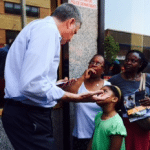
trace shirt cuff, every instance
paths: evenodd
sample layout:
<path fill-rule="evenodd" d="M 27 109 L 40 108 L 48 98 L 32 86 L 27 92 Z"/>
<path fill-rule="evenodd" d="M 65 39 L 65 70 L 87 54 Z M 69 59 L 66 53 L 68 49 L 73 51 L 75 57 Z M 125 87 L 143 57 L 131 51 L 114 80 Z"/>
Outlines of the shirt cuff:
<path fill-rule="evenodd" d="M 49 93 L 48 92 L 48 96 L 47 96 L 50 101 L 56 101 L 62 98 L 65 93 L 65 91 L 64 91 L 60 88 L 54 85 L 51 89 Z"/>

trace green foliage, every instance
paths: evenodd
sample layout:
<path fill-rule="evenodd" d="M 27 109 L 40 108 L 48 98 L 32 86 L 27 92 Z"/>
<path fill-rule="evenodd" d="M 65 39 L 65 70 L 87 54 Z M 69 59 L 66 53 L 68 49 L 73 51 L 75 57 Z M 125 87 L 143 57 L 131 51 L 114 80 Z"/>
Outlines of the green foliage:
<path fill-rule="evenodd" d="M 119 51 L 120 51 L 119 43 L 117 41 L 116 43 L 113 37 L 114 36 L 108 35 L 107 35 L 104 42 L 104 48 L 105 58 L 111 63 L 115 60 L 117 56 Z"/>

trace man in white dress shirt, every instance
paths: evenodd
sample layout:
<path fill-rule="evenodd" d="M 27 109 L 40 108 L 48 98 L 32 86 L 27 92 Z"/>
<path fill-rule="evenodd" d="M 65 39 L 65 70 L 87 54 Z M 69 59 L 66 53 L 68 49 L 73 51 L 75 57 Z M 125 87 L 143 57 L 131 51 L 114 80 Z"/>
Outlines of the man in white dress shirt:
<path fill-rule="evenodd" d="M 71 4 L 65 3 L 58 7 L 52 15 L 47 17 L 43 19 L 39 19 L 31 22 L 21 31 L 15 40 L 8 53 L 6 61 L 5 72 L 5 97 L 7 100 L 4 109 L 2 119 L 3 125 L 7 135 L 15 149 L 16 150 L 55 150 L 56 148 L 54 142 L 52 130 L 51 115 L 51 108 L 55 106 L 58 100 L 77 102 L 82 101 L 95 101 L 99 99 L 93 95 L 100 93 L 101 91 L 94 92 L 83 94 L 74 94 L 64 91 L 55 84 L 57 77 L 57 71 L 59 63 L 60 51 L 60 45 L 70 41 L 77 32 L 81 26 L 82 22 L 80 13 L 76 7 Z"/>

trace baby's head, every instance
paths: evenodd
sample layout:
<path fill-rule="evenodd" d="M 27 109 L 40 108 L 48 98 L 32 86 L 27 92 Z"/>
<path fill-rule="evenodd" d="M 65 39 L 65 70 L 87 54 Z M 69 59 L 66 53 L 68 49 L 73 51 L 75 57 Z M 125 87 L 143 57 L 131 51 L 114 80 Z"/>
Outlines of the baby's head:
<path fill-rule="evenodd" d="M 107 104 L 111 103 L 115 104 L 115 109 L 117 112 L 120 108 L 121 110 L 121 108 L 123 104 L 123 99 L 121 98 L 123 98 L 120 88 L 117 86 L 111 85 L 107 85 L 103 87 L 100 89 L 104 91 L 104 93 L 99 96 L 103 99 L 105 96 L 106 98 L 106 99 L 102 101 L 98 101 L 97 103 L 99 106 L 103 106 Z"/>

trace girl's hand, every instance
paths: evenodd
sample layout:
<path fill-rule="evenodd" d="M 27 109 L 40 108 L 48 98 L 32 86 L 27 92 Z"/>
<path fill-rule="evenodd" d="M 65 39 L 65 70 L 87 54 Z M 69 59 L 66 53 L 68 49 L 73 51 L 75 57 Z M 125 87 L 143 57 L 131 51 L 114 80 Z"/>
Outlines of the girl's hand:
<path fill-rule="evenodd" d="M 84 74 L 82 75 L 84 79 L 89 79 L 92 73 L 95 74 L 96 74 L 96 71 L 92 68 L 88 68 L 90 69 L 85 70 Z"/>
<path fill-rule="evenodd" d="M 146 96 L 145 98 L 139 101 L 142 106 L 150 106 L 150 98 Z"/>

